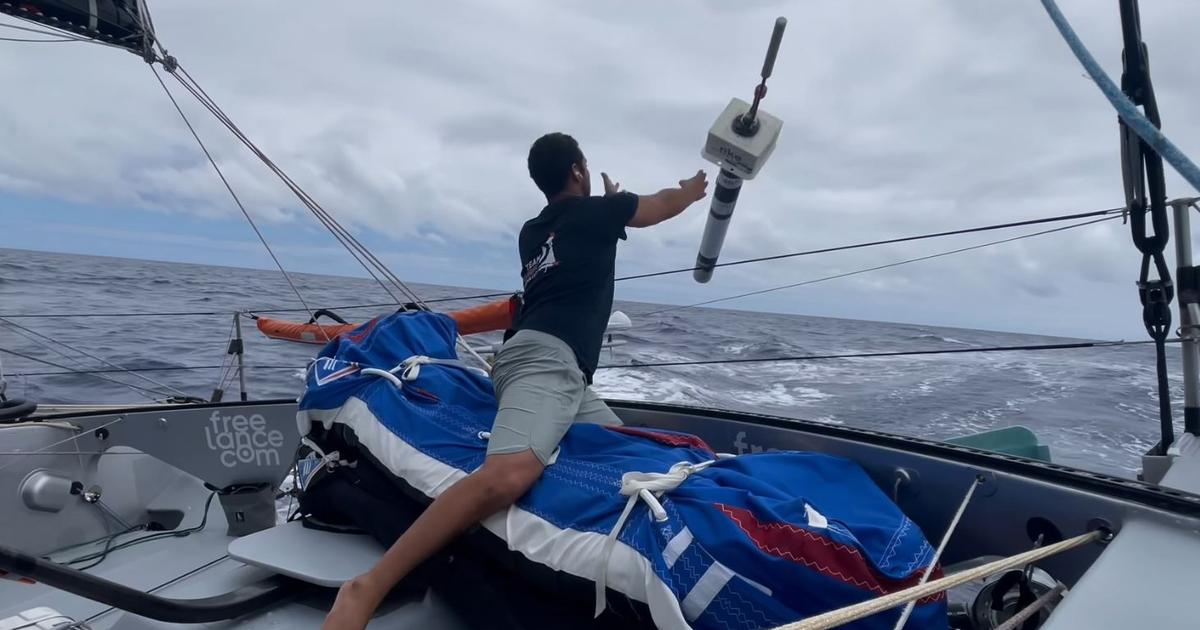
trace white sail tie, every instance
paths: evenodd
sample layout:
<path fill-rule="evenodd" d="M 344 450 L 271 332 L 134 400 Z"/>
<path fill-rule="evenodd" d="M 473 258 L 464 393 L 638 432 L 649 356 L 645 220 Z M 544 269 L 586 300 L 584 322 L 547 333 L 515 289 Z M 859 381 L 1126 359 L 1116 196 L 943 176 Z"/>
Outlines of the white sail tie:
<path fill-rule="evenodd" d="M 622 475 L 620 493 L 629 498 L 622 513 L 617 520 L 605 541 L 601 556 L 601 561 L 596 580 L 596 604 L 594 614 L 597 618 L 606 608 L 607 573 L 612 552 L 615 547 L 617 539 L 639 498 L 647 504 L 651 518 L 658 522 L 666 521 L 668 516 L 659 499 L 667 492 L 673 490 L 683 483 L 692 474 L 702 470 L 713 464 L 716 460 L 709 460 L 700 463 L 680 462 L 673 465 L 668 472 L 662 473 L 627 472 Z"/>
<path fill-rule="evenodd" d="M 457 359 L 443 359 L 420 355 L 416 355 L 406 359 L 396 366 L 388 370 L 377 368 L 363 368 L 360 373 L 366 375 L 371 375 L 384 378 L 398 388 L 402 388 L 404 382 L 415 381 L 419 377 L 422 365 L 441 365 L 455 367 L 487 377 L 487 372 Z"/>
<path fill-rule="evenodd" d="M 419 355 L 408 358 L 391 371 L 394 373 L 399 370 L 403 381 L 411 381 L 417 379 L 422 365 L 442 365 L 455 367 L 487 377 L 488 373 L 484 370 L 470 365 L 460 359 L 443 359 Z"/>

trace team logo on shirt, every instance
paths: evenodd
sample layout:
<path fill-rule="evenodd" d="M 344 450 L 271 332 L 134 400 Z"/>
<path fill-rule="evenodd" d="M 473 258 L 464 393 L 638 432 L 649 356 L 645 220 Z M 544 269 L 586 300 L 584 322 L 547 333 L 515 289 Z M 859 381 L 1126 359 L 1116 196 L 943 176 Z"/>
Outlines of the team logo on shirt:
<path fill-rule="evenodd" d="M 523 276 L 523 280 L 526 287 L 547 271 L 556 267 L 559 263 L 555 255 L 554 244 L 555 234 L 551 233 L 546 241 L 541 247 L 539 253 L 525 264 Z"/>

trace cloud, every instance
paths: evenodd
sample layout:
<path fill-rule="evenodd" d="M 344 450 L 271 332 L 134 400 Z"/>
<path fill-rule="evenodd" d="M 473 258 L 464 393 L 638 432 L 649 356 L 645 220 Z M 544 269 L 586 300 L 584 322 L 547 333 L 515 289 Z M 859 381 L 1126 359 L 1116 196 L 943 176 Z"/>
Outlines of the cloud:
<path fill-rule="evenodd" d="M 874 2 L 846 1 L 567 3 L 550 0 L 412 5 L 377 0 L 357 3 L 351 12 L 323 4 L 274 6 L 225 1 L 150 3 L 162 41 L 257 143 L 355 233 L 392 252 L 437 250 L 468 284 L 517 284 L 511 258 L 518 227 L 544 203 L 524 172 L 527 145 L 543 131 L 565 130 L 580 138 L 594 171 L 608 171 L 629 190 L 652 193 L 705 165 L 698 153 L 708 126 L 732 96 L 749 98 L 775 15 L 791 18 L 764 107 L 786 121 L 777 150 L 761 176 L 745 186 L 721 259 L 725 260 L 1122 205 L 1115 116 L 1078 67 L 1037 3 Z M 78 45 L 1 44 L 21 53 L 0 56 L 0 81 L 21 89 L 0 103 L 0 192 L 128 209 L 112 218 L 114 229 L 129 229 L 146 213 L 182 215 L 235 225 L 241 217 L 141 60 L 127 53 Z M 1140 331 L 1140 313 L 1132 286 L 1139 262 L 1125 225 L 1106 224 L 732 303 L 728 306 L 1106 336 Z M 863 268 L 992 239 L 980 235 L 719 270 L 711 285 L 696 285 L 685 275 L 629 283 L 618 288 L 619 297 L 692 302 Z M 1200 4 L 1176 0 L 1141 7 L 1165 129 L 1185 151 L 1200 152 L 1200 120 L 1193 115 L 1200 79 L 1190 35 L 1200 21 Z M 314 231 L 314 221 L 277 181 L 182 92 L 175 91 L 252 216 L 269 227 Z M 691 265 L 707 214 L 697 208 L 658 228 L 633 231 L 621 250 L 619 274 Z M 1118 13 L 1075 0 L 1063 7 L 1110 74 L 1120 74 Z M 1169 191 L 1178 196 L 1192 194 L 1172 175 Z M 1071 308 L 1083 323 L 1068 322 Z"/>

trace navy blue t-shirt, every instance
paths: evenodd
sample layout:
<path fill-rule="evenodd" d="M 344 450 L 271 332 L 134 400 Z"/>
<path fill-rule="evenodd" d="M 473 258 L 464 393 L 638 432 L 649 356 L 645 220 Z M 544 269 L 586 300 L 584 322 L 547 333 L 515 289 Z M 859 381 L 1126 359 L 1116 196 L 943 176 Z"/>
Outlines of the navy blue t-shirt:
<path fill-rule="evenodd" d="M 613 300 L 616 245 L 618 240 L 626 238 L 625 228 L 636 212 L 638 199 L 633 193 L 622 192 L 610 196 L 570 197 L 547 205 L 538 216 L 526 222 L 520 231 L 519 244 L 524 290 L 523 303 L 507 336 L 521 329 L 535 330 L 556 336 L 572 348 L 589 384 L 597 363 Z"/>

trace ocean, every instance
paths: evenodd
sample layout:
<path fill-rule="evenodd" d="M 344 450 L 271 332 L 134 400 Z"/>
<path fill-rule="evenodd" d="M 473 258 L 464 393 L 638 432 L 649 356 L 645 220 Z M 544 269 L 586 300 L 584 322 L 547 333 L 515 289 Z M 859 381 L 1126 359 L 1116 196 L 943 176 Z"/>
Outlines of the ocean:
<path fill-rule="evenodd" d="M 1047 351 L 868 358 L 644 368 L 637 363 L 1061 343 L 1066 339 L 1036 335 L 705 308 L 661 311 L 664 305 L 618 301 L 614 307 L 630 316 L 633 326 L 618 336 L 625 343 L 603 353 L 600 363 L 621 366 L 597 371 L 594 388 L 605 397 L 738 409 L 941 440 L 1014 424 L 1030 427 L 1049 447 L 1056 463 L 1127 477 L 1135 476 L 1142 454 L 1158 440 L 1158 413 L 1153 347 L 1143 346 Z M 61 369 L 0 351 L 11 395 L 48 403 L 138 403 L 157 397 L 164 386 L 208 399 L 225 374 L 225 400 L 237 399 L 237 379 L 222 369 L 235 311 L 299 307 L 280 273 L 260 270 L 0 249 L 0 315 L 58 315 L 9 319 L 28 331 L 0 321 L 0 348 L 78 370 L 108 368 L 95 359 L 37 337 L 42 334 L 125 368 L 205 368 L 139 373 L 154 383 L 126 374 L 28 375 Z M 260 335 L 250 320 L 243 318 L 247 392 L 255 399 L 298 396 L 302 385 L 301 370 L 319 347 L 272 340 Z M 312 308 L 332 308 L 351 321 L 362 321 L 389 309 L 334 307 L 383 301 L 381 289 L 369 279 L 293 274 L 293 279 Z M 410 284 L 424 300 L 486 293 L 486 289 Z M 1176 416 L 1183 416 L 1178 353 L 1173 348 L 1169 357 Z M 199 312 L 195 315 L 101 316 L 97 314 Z M 275 315 L 304 321 L 308 313 L 296 311 Z M 479 301 L 437 303 L 437 307 L 459 308 Z"/>

